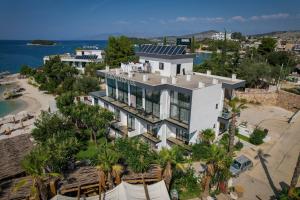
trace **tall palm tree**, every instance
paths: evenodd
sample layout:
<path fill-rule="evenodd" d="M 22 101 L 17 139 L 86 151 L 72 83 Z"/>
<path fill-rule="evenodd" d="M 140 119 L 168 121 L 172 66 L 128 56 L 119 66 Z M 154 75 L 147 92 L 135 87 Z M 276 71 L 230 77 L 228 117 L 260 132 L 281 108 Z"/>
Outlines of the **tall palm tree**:
<path fill-rule="evenodd" d="M 44 179 L 48 178 L 52 176 L 59 176 L 59 174 L 55 173 L 46 172 L 46 162 L 47 158 L 43 151 L 41 151 L 41 148 L 37 148 L 33 150 L 26 156 L 25 157 L 22 162 L 22 166 L 26 173 L 29 174 L 32 180 L 31 192 L 31 196 L 36 200 L 42 199 L 43 200 L 47 200 L 48 198 L 46 185 L 45 187 L 44 183 Z M 25 182 L 20 183 L 16 185 L 18 185 L 18 188 L 16 188 L 16 191 L 19 187 L 23 187 L 21 186 L 27 183 Z"/>
<path fill-rule="evenodd" d="M 290 185 L 288 193 L 288 196 L 291 197 L 293 196 L 293 193 L 296 187 L 296 185 L 298 181 L 300 174 L 300 151 L 299 153 L 298 158 L 294 171 Z"/>
<path fill-rule="evenodd" d="M 232 117 L 231 121 L 229 125 L 229 139 L 228 152 L 231 156 L 232 155 L 234 147 L 234 140 L 236 129 L 237 116 L 238 116 L 242 109 L 246 108 L 245 103 L 243 102 L 239 102 L 237 98 L 234 98 L 228 102 L 228 104 L 231 109 Z"/>
<path fill-rule="evenodd" d="M 164 169 L 163 172 L 163 177 L 165 181 L 167 189 L 169 190 L 172 179 L 173 170 L 176 169 L 183 170 L 184 168 L 184 164 L 183 166 L 184 159 L 182 153 L 179 148 L 178 146 L 174 146 L 172 149 L 168 149 L 164 148 L 159 152 L 159 156 L 161 165 Z"/>
<path fill-rule="evenodd" d="M 212 144 L 212 143 L 215 139 L 215 133 L 213 129 L 206 129 L 202 131 L 200 136 L 202 141 L 203 142 L 209 145 Z"/>
<path fill-rule="evenodd" d="M 121 169 L 117 163 L 119 159 L 120 158 L 118 154 L 113 148 L 114 148 L 112 144 L 107 143 L 106 139 L 105 141 L 101 141 L 101 142 L 97 149 L 98 153 L 97 161 L 98 163 L 97 167 L 99 176 L 99 192 L 102 190 L 100 190 L 103 186 L 103 182 L 107 181 L 108 189 L 112 189 L 115 184 L 114 180 L 112 179 L 114 178 L 121 179 L 118 177 L 114 177 L 112 173 L 113 173 L 117 176 L 120 176 L 122 167 Z"/>
<path fill-rule="evenodd" d="M 211 181 L 214 177 L 216 179 L 218 183 L 221 181 L 227 180 L 229 177 L 229 169 L 232 159 L 226 154 L 226 150 L 221 147 L 216 145 L 217 144 L 213 144 L 210 146 L 209 153 L 210 155 L 207 160 L 207 166 L 206 175 L 204 179 L 203 185 L 204 191 L 202 194 L 202 199 L 206 198 L 209 194 L 209 192 Z"/>

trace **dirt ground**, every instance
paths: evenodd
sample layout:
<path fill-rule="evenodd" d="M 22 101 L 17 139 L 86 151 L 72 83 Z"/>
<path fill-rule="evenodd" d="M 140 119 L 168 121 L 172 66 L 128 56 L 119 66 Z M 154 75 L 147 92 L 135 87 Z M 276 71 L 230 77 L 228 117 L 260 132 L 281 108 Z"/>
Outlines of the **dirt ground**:
<path fill-rule="evenodd" d="M 289 124 L 288 120 L 294 113 L 281 108 L 272 106 L 252 106 L 252 105 L 242 111 L 239 121 L 247 121 L 249 126 L 258 126 L 269 129 L 268 135 L 272 138 L 270 141 L 261 145 L 253 147 L 245 147 L 237 154 L 243 154 L 250 158 L 254 162 L 254 167 L 249 171 L 242 174 L 236 179 L 234 179 L 234 185 L 241 185 L 246 190 L 242 199 L 248 200 L 257 199 L 270 199 L 278 190 L 289 185 L 300 150 L 300 115 L 297 116 L 293 122 Z M 261 149 L 264 155 L 265 155 L 263 159 L 257 159 L 255 158 L 259 149 Z M 298 183 L 300 187 L 300 181 Z"/>

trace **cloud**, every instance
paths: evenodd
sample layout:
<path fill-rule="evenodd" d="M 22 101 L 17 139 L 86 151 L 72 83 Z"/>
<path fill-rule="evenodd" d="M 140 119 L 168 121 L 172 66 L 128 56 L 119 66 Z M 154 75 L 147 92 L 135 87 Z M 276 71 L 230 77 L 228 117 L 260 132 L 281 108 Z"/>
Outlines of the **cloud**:
<path fill-rule="evenodd" d="M 289 15 L 291 14 L 285 13 L 276 13 L 278 14 L 262 15 L 258 16 L 254 16 L 250 17 L 250 20 L 268 20 L 281 19 L 285 19 L 291 16 Z"/>
<path fill-rule="evenodd" d="M 224 22 L 224 18 L 220 17 L 192 17 L 180 16 L 175 19 L 175 22 L 192 22 L 196 21 L 203 22 L 208 22 L 217 23 Z"/>
<path fill-rule="evenodd" d="M 177 17 L 175 21 L 178 22 L 189 22 L 194 21 L 198 18 L 194 17 L 190 17 L 180 16 L 181 17 Z"/>
<path fill-rule="evenodd" d="M 247 20 L 242 16 L 234 16 L 229 19 L 232 21 L 234 21 L 243 22 Z"/>

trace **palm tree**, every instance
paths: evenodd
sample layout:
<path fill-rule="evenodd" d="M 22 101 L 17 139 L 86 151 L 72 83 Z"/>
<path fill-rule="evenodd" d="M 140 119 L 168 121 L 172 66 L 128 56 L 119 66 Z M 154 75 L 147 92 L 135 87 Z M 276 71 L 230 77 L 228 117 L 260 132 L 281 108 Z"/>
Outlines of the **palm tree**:
<path fill-rule="evenodd" d="M 209 190 L 211 182 L 211 181 L 214 177 L 218 184 L 222 181 L 223 181 L 227 180 L 230 176 L 229 169 L 232 159 L 226 154 L 226 150 L 221 147 L 216 145 L 217 144 L 213 144 L 210 146 L 209 153 L 210 155 L 207 160 L 207 166 L 206 175 L 203 183 L 204 191 L 202 194 L 202 199 L 206 198 L 209 194 Z"/>
<path fill-rule="evenodd" d="M 234 147 L 234 140 L 236 129 L 236 125 L 237 117 L 242 109 L 246 108 L 245 103 L 246 102 L 239 102 L 237 98 L 233 98 L 235 99 L 230 100 L 228 104 L 229 105 L 231 109 L 232 117 L 229 127 L 229 141 L 228 152 L 231 156 L 232 155 Z"/>
<path fill-rule="evenodd" d="M 210 145 L 215 139 L 215 133 L 213 129 L 206 129 L 202 131 L 200 136 L 203 143 Z"/>
<path fill-rule="evenodd" d="M 296 187 L 296 185 L 298 181 L 300 174 L 300 151 L 299 153 L 298 158 L 294 171 L 290 185 L 288 193 L 288 196 L 291 197 L 293 196 L 293 193 Z"/>
<path fill-rule="evenodd" d="M 184 168 L 183 162 L 184 160 L 182 153 L 178 146 L 174 146 L 173 148 L 169 150 L 170 149 L 163 148 L 159 153 L 160 162 L 162 167 L 164 168 L 163 173 L 163 177 L 165 181 L 167 189 L 169 190 L 170 189 L 170 185 L 172 180 L 172 176 L 174 168 L 176 169 L 183 170 Z"/>
<path fill-rule="evenodd" d="M 26 173 L 29 174 L 32 180 L 31 192 L 31 196 L 36 200 L 42 199 L 43 200 L 47 200 L 47 189 L 45 185 L 44 184 L 44 179 L 48 178 L 51 176 L 59 176 L 59 174 L 55 173 L 46 172 L 46 162 L 47 158 L 45 154 L 41 149 L 42 148 L 36 148 L 30 152 L 24 159 L 22 162 L 22 166 Z M 23 185 L 27 183 L 25 182 L 21 182 L 18 184 L 18 188 L 16 188 L 16 190 Z"/>
<path fill-rule="evenodd" d="M 107 140 L 103 141 L 102 140 L 97 150 L 98 152 L 98 156 L 97 160 L 98 164 L 97 166 L 99 177 L 99 196 L 101 196 L 101 188 L 104 186 L 105 189 L 105 183 L 107 183 L 108 187 L 108 189 L 112 189 L 115 184 L 113 178 L 118 179 L 118 182 L 120 182 L 120 176 L 122 172 L 122 167 L 120 167 L 117 163 L 119 159 L 120 158 L 118 154 L 114 149 L 113 145 L 107 143 Z M 113 174 L 115 175 L 117 176 L 113 176 Z"/>

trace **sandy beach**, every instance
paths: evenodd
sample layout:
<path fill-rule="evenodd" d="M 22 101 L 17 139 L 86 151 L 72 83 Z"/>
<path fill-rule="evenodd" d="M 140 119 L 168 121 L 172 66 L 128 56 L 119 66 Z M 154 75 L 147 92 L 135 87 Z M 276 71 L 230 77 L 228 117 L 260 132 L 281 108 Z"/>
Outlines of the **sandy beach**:
<path fill-rule="evenodd" d="M 14 74 L 7 77 L 0 82 L 5 83 L 11 83 L 16 85 L 25 89 L 22 96 L 17 98 L 17 99 L 22 101 L 23 105 L 16 110 L 11 113 L 11 114 L 15 114 L 20 112 L 22 111 L 26 111 L 30 112 L 35 113 L 36 116 L 39 115 L 42 110 L 48 110 L 50 102 L 55 100 L 55 98 L 53 95 L 44 93 L 44 91 L 40 91 L 37 87 L 34 86 L 29 84 L 27 78 L 23 79 L 18 79 L 18 74 Z"/>

